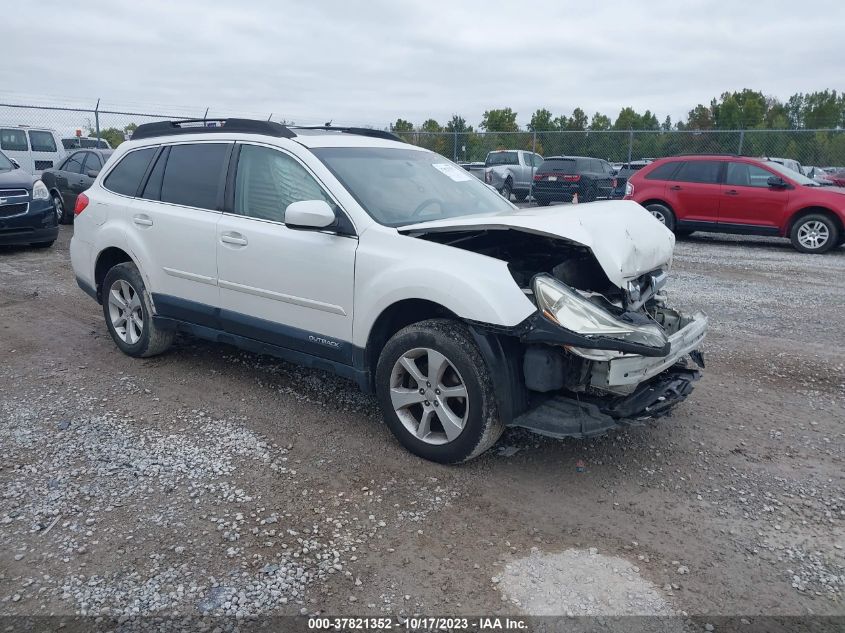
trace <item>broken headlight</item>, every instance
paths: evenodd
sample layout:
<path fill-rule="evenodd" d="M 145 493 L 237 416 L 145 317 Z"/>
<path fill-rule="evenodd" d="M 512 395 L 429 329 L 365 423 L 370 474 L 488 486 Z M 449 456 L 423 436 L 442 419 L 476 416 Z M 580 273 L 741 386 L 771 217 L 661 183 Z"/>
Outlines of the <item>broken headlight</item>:
<path fill-rule="evenodd" d="M 629 323 L 622 320 L 567 286 L 548 276 L 542 275 L 534 278 L 534 292 L 538 307 L 546 318 L 566 329 L 584 336 L 605 337 L 661 349 L 667 342 L 667 338 L 661 327 L 655 323 Z"/>

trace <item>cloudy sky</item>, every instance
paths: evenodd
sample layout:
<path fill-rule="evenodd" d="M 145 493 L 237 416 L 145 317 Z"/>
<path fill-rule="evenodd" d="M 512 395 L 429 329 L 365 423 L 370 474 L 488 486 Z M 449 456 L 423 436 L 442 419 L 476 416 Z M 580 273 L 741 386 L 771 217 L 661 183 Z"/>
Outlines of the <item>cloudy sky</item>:
<path fill-rule="evenodd" d="M 668 114 L 676 121 L 695 105 L 725 91 L 751 87 L 784 99 L 795 92 L 830 88 L 845 90 L 845 3 L 840 0 L 741 2 L 734 0 L 565 1 L 431 0 L 317 0 L 305 1 L 107 0 L 79 2 L 43 0 L 17 3 L 14 11 L 3 11 L 0 100 L 86 102 L 100 96 L 106 105 L 179 113 L 212 107 L 212 113 L 259 113 L 302 123 L 337 122 L 383 126 L 401 116 L 418 124 L 430 116 L 443 123 L 455 112 L 477 126 L 485 109 L 511 106 L 523 126 L 539 106 L 568 115 L 575 106 L 615 116 L 623 106 L 653 110 L 661 120 Z"/>

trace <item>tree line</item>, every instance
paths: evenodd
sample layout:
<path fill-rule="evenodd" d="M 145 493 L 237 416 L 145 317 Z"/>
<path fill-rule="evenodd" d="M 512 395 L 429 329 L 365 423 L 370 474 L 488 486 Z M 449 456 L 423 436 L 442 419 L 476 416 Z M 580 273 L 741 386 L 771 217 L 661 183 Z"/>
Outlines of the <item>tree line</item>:
<path fill-rule="evenodd" d="M 400 117 L 390 126 L 390 130 L 407 140 L 459 160 L 481 160 L 488 150 L 499 148 L 535 149 L 539 153 L 595 155 L 612 160 L 626 160 L 629 146 L 628 134 L 589 135 L 590 132 L 641 132 L 631 137 L 633 158 L 671 155 L 677 153 L 698 153 L 713 152 L 758 155 L 785 155 L 798 158 L 807 164 L 845 164 L 845 133 L 789 134 L 764 134 L 764 130 L 840 130 L 845 127 L 845 94 L 830 90 L 794 94 L 785 102 L 756 90 L 744 89 L 713 98 L 709 105 L 699 104 L 692 108 L 685 119 L 674 122 L 667 115 L 662 121 L 649 109 L 641 113 L 630 107 L 623 107 L 614 119 L 598 111 L 590 117 L 582 108 L 575 108 L 570 115 L 556 115 L 548 108 L 537 108 L 523 129 L 517 121 L 518 113 L 509 107 L 485 110 L 477 131 L 458 113 L 443 125 L 431 118 L 418 125 Z M 689 132 L 684 135 L 647 134 L 670 131 Z M 549 134 L 559 132 L 581 132 L 585 134 Z M 737 134 L 724 134 L 731 129 Z"/>

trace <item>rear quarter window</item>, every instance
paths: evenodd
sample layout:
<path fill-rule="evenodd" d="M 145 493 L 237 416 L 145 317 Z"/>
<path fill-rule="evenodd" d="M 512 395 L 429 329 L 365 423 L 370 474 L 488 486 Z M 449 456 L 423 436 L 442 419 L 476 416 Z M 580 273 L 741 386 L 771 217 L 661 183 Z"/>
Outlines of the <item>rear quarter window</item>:
<path fill-rule="evenodd" d="M 157 148 L 152 146 L 127 153 L 111 171 L 104 181 L 105 188 L 115 193 L 135 197 L 142 179 Z"/>
<path fill-rule="evenodd" d="M 672 179 L 676 181 L 705 184 L 717 184 L 719 179 L 719 173 L 722 163 L 717 161 L 701 160 L 687 161 L 682 164 Z"/>
<path fill-rule="evenodd" d="M 652 180 L 671 180 L 674 173 L 680 163 L 675 161 L 660 165 L 654 169 L 645 176 L 645 179 Z"/>

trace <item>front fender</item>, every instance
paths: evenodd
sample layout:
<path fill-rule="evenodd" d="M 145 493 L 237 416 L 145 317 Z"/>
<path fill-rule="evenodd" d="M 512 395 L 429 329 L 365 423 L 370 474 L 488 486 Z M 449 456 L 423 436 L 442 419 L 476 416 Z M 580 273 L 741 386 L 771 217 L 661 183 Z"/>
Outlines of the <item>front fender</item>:
<path fill-rule="evenodd" d="M 534 304 L 525 296 L 509 273 L 506 263 L 496 259 L 418 238 L 404 236 L 387 227 L 377 227 L 362 234 L 356 257 L 355 307 L 353 321 L 353 343 L 361 348 L 365 346 L 374 323 L 381 313 L 393 304 L 406 299 L 422 299 L 438 304 L 465 320 L 507 327 L 515 326 L 537 310 Z"/>

